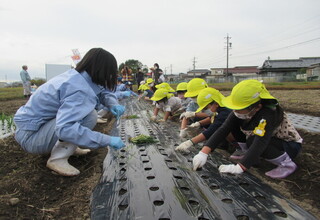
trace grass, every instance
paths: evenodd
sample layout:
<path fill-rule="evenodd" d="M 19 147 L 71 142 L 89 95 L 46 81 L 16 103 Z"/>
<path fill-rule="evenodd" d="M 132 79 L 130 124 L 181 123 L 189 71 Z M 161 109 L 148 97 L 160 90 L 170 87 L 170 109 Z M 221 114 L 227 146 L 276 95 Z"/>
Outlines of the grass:
<path fill-rule="evenodd" d="M 15 87 L 13 88 L 0 88 L 0 101 L 3 101 L 16 99 L 20 99 L 24 98 L 23 93 L 23 87 Z"/>

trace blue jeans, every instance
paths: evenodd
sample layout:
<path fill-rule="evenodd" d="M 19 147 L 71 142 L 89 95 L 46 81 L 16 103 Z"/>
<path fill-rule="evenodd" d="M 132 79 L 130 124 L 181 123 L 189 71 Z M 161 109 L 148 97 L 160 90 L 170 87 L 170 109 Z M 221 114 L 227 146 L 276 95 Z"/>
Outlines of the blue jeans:
<path fill-rule="evenodd" d="M 49 154 L 54 146 L 58 139 L 55 132 L 56 119 L 55 118 L 42 125 L 37 131 L 23 130 L 17 128 L 15 135 L 16 140 L 26 152 L 37 154 Z M 90 129 L 92 129 L 95 127 L 97 120 L 97 114 L 96 110 L 95 109 L 84 118 L 80 122 L 81 125 Z"/>

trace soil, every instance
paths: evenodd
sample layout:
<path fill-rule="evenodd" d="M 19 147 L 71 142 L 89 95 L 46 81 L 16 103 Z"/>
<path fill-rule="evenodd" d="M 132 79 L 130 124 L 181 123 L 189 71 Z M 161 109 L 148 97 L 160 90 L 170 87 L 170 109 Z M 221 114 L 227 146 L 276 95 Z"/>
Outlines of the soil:
<path fill-rule="evenodd" d="M 0 219 L 90 219 L 90 197 L 93 189 L 99 181 L 102 171 L 102 163 L 108 151 L 104 148 L 98 149 L 84 156 L 72 156 L 68 161 L 80 170 L 81 174 L 76 177 L 64 177 L 56 175 L 45 167 L 48 155 L 34 155 L 24 152 L 16 142 L 12 136 L 7 138 L 0 140 L 0 159 L 1 163 L 0 170 Z M 320 219 L 320 198 L 317 193 L 320 188 L 320 133 L 310 133 L 300 129 L 299 132 L 304 139 L 303 150 L 295 160 L 298 166 L 298 170 L 293 174 L 287 178 L 282 180 L 274 180 L 266 177 L 264 173 L 272 168 L 272 165 L 264 162 L 257 168 L 250 169 L 251 173 L 280 192 L 287 198 L 291 200 Z M 298 113 L 320 117 L 320 103 L 314 103 L 320 96 L 320 90 L 283 90 L 279 91 L 271 91 L 272 95 L 278 98 L 282 106 L 286 112 Z M 17 109 L 27 101 L 19 99 L 17 100 L 1 101 L 0 112 L 7 114 L 14 114 Z M 110 124 L 97 125 L 96 130 L 104 133 L 108 133 L 114 120 L 109 117 Z M 228 157 L 228 153 L 224 152 L 224 156 Z M 223 92 L 226 96 L 229 92 Z"/>

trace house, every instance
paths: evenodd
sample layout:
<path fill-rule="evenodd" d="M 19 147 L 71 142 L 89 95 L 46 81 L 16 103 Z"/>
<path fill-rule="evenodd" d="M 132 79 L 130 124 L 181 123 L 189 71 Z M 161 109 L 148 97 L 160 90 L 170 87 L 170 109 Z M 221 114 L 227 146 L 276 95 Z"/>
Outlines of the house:
<path fill-rule="evenodd" d="M 320 63 L 320 57 L 301 57 L 298 59 L 294 59 L 274 60 L 270 60 L 270 58 L 264 62 L 261 68 L 260 67 L 260 72 L 261 76 L 266 77 L 277 78 L 276 82 L 277 81 L 281 81 L 290 80 L 296 79 L 298 74 L 301 74 L 306 73 L 306 69 L 313 65 L 314 64 Z"/>
<path fill-rule="evenodd" d="M 197 78 L 206 78 L 207 75 L 211 73 L 211 71 L 207 69 L 193 69 L 195 70 L 188 71 L 187 74 L 186 78 L 188 79 Z"/>
<path fill-rule="evenodd" d="M 308 81 L 319 80 L 320 80 L 320 63 L 316 63 L 318 64 L 313 64 L 307 68 L 306 72 L 307 78 Z"/>
<path fill-rule="evenodd" d="M 206 81 L 211 83 L 212 82 L 224 82 L 229 81 L 234 82 L 238 82 L 242 79 L 252 78 L 256 78 L 259 72 L 258 66 L 237 66 L 233 68 L 228 68 L 228 79 L 226 79 L 227 72 L 227 68 L 211 68 L 211 71 L 206 78 Z"/>

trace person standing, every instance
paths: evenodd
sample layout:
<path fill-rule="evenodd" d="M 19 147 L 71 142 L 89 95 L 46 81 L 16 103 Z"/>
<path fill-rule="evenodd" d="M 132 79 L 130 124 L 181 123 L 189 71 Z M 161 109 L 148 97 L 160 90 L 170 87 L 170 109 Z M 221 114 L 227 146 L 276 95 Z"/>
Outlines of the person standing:
<path fill-rule="evenodd" d="M 121 71 L 122 79 L 122 81 L 123 83 L 130 82 L 132 83 L 133 82 L 132 71 L 129 67 L 125 65 Z M 130 87 L 131 89 L 132 91 L 132 86 Z"/>
<path fill-rule="evenodd" d="M 20 76 L 23 84 L 24 92 L 24 97 L 27 98 L 31 96 L 31 79 L 29 73 L 27 72 L 28 68 L 26 65 L 23 65 L 22 67 L 22 71 L 20 72 Z"/>
<path fill-rule="evenodd" d="M 141 70 L 141 68 L 138 68 L 137 72 L 136 77 L 138 88 L 140 87 L 140 82 L 144 80 L 144 74 Z"/>
<path fill-rule="evenodd" d="M 159 79 L 160 77 L 163 73 L 162 69 L 159 68 L 159 64 L 157 63 L 155 63 L 154 66 L 154 77 L 155 83 L 156 85 L 162 83 L 158 81 L 160 80 Z"/>

